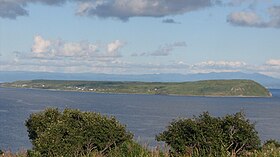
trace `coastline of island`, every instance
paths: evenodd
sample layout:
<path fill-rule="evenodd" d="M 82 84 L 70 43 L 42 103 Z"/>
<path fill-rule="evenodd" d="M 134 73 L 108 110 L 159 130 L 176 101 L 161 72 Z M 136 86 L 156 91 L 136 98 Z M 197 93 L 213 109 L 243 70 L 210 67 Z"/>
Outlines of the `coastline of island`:
<path fill-rule="evenodd" d="M 99 93 L 124 94 L 135 94 L 164 95 L 187 96 L 194 96 L 217 97 L 270 97 L 273 95 L 265 87 L 254 81 L 250 80 L 245 80 L 237 79 L 235 80 L 208 80 L 189 82 L 131 82 L 109 81 L 79 81 L 57 80 L 41 80 L 19 81 L 8 83 L 1 83 L 0 86 L 3 87 L 42 89 L 65 91 L 92 92 Z"/>

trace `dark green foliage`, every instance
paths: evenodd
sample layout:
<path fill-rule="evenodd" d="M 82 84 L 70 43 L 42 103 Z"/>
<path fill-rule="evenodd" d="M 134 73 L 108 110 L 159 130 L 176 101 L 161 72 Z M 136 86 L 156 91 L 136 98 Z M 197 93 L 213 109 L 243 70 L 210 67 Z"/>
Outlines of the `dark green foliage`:
<path fill-rule="evenodd" d="M 222 150 L 220 142 L 222 139 L 222 130 L 218 129 L 221 124 L 220 119 L 211 117 L 208 113 L 204 113 L 197 118 L 191 119 L 179 119 L 174 121 L 168 126 L 167 130 L 157 136 L 156 139 L 159 141 L 164 141 L 171 146 L 171 152 L 173 155 L 184 154 L 193 155 L 197 154 L 204 155 L 211 154 L 209 153 L 220 155 L 216 153 L 222 152 L 218 150 Z"/>
<path fill-rule="evenodd" d="M 28 120 L 26 121 L 26 125 L 28 129 L 29 137 L 31 139 L 33 146 L 33 152 L 29 153 L 37 154 L 39 153 L 43 156 L 79 156 L 83 155 L 88 154 L 93 151 L 98 151 L 104 153 L 113 148 L 121 144 L 126 141 L 130 141 L 132 138 L 132 134 L 127 132 L 125 126 L 121 125 L 114 117 L 103 116 L 98 113 L 88 112 L 82 112 L 78 110 L 66 109 L 61 113 L 56 109 L 46 109 L 45 111 L 38 113 L 32 114 Z"/>
<path fill-rule="evenodd" d="M 245 118 L 244 113 L 240 112 L 233 115 L 228 115 L 223 118 L 223 123 L 221 127 L 224 133 L 224 141 L 226 148 L 234 154 L 234 153 L 238 154 L 242 153 L 243 150 L 248 150 L 259 149 L 260 147 L 260 140 L 258 136 L 258 134 L 253 123 L 252 125 L 249 120 Z"/>
<path fill-rule="evenodd" d="M 33 150 L 27 150 L 27 157 L 41 157 L 41 153 L 37 151 Z"/>
<path fill-rule="evenodd" d="M 33 141 L 34 141 L 38 138 L 38 134 L 39 134 L 43 133 L 46 129 L 47 128 L 51 125 L 57 122 L 59 117 L 61 117 L 61 114 L 57 109 L 49 108 L 43 112 L 36 114 L 32 114 L 28 120 L 27 119 L 26 124 L 27 130 L 29 134 L 29 139 Z"/>
<path fill-rule="evenodd" d="M 0 155 L 2 155 L 4 153 L 0 148 Z"/>
<path fill-rule="evenodd" d="M 156 136 L 156 140 L 166 142 L 171 148 L 170 150 L 173 155 L 180 155 L 184 154 L 196 156 L 223 156 L 231 154 L 232 155 L 240 155 L 243 151 L 247 150 L 258 149 L 260 146 L 260 141 L 256 131 L 253 124 L 248 121 L 242 113 L 237 113 L 233 115 L 228 115 L 222 118 L 210 116 L 207 112 L 199 116 L 192 119 L 181 119 L 175 120 L 168 126 L 166 131 L 163 132 Z"/>

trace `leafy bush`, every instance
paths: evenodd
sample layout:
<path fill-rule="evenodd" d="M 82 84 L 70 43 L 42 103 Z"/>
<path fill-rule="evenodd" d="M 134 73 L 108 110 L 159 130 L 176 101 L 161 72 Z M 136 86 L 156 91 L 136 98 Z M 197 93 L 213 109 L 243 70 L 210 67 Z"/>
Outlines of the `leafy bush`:
<path fill-rule="evenodd" d="M 128 141 L 130 142 L 125 142 L 121 145 L 120 146 L 115 148 L 108 153 L 108 157 L 151 157 L 151 153 L 146 149 L 144 147 L 133 141 Z"/>
<path fill-rule="evenodd" d="M 198 117 L 194 117 L 193 119 L 179 119 L 175 120 L 168 126 L 166 131 L 163 132 L 156 136 L 156 140 L 166 142 L 171 148 L 170 150 L 173 155 L 180 155 L 184 154 L 196 156 L 217 156 L 238 155 L 242 154 L 244 151 L 249 150 L 258 149 L 260 146 L 260 141 L 256 131 L 254 125 L 249 122 L 241 112 L 237 113 L 233 115 L 227 115 L 223 118 L 210 116 L 209 113 L 205 112 Z"/>
<path fill-rule="evenodd" d="M 224 139 L 223 141 L 228 151 L 229 151 L 233 154 L 237 154 L 238 155 L 242 153 L 242 151 L 247 150 L 259 149 L 260 147 L 260 140 L 258 136 L 258 134 L 253 123 L 252 125 L 249 120 L 245 118 L 245 115 L 241 112 L 239 112 L 234 115 L 226 115 L 222 120 L 222 124 L 221 128 L 223 131 L 224 135 Z"/>
<path fill-rule="evenodd" d="M 121 124 L 113 117 L 102 116 L 98 113 L 90 112 L 82 112 L 78 110 L 69 109 L 65 109 L 63 112 L 59 112 L 58 109 L 49 108 L 42 112 L 32 114 L 26 122 L 27 130 L 28 128 L 29 137 L 33 145 L 33 150 L 29 151 L 30 156 L 82 156 L 90 153 L 94 151 L 98 151 L 102 153 L 106 153 L 113 148 L 117 146 L 120 146 L 123 142 L 132 140 L 133 135 L 131 133 L 127 132 L 125 127 Z"/>
<path fill-rule="evenodd" d="M 269 145 L 273 145 L 277 148 L 280 148 L 280 142 L 276 140 L 272 139 L 268 140 L 264 143 L 263 147 L 264 145 L 264 147 Z"/>

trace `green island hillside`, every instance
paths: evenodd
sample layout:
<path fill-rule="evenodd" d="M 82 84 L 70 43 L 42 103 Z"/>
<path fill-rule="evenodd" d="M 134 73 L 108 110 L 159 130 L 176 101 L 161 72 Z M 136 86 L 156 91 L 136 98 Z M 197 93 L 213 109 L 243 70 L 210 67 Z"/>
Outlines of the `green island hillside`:
<path fill-rule="evenodd" d="M 210 80 L 190 82 L 170 82 L 166 83 L 160 82 L 131 82 L 97 81 L 75 81 L 53 80 L 33 80 L 29 81 L 18 81 L 10 83 L 2 83 L 0 87 L 26 88 L 51 89 L 55 90 L 74 91 L 90 92 L 103 93 L 115 93 L 138 94 L 148 94 L 171 95 L 196 96 L 228 96 L 251 97 L 270 97 L 271 93 L 264 87 L 258 83 L 251 80 Z"/>

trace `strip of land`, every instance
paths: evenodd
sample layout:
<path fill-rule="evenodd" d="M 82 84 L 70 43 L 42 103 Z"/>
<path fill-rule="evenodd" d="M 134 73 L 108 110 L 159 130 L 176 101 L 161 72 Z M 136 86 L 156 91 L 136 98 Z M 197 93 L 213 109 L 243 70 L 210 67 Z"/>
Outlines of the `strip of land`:
<path fill-rule="evenodd" d="M 212 96 L 253 97 L 271 97 L 271 93 L 264 87 L 258 83 L 254 81 L 250 80 L 210 80 L 190 82 L 150 82 L 132 82 L 98 81 L 76 81 L 54 80 L 33 80 L 29 81 L 18 81 L 10 83 L 4 83 L 0 84 L 1 87 L 26 88 L 51 89 L 57 90 L 72 91 L 94 92 L 99 93 L 115 93 L 138 94 L 148 94 L 171 95 L 196 96 Z"/>

